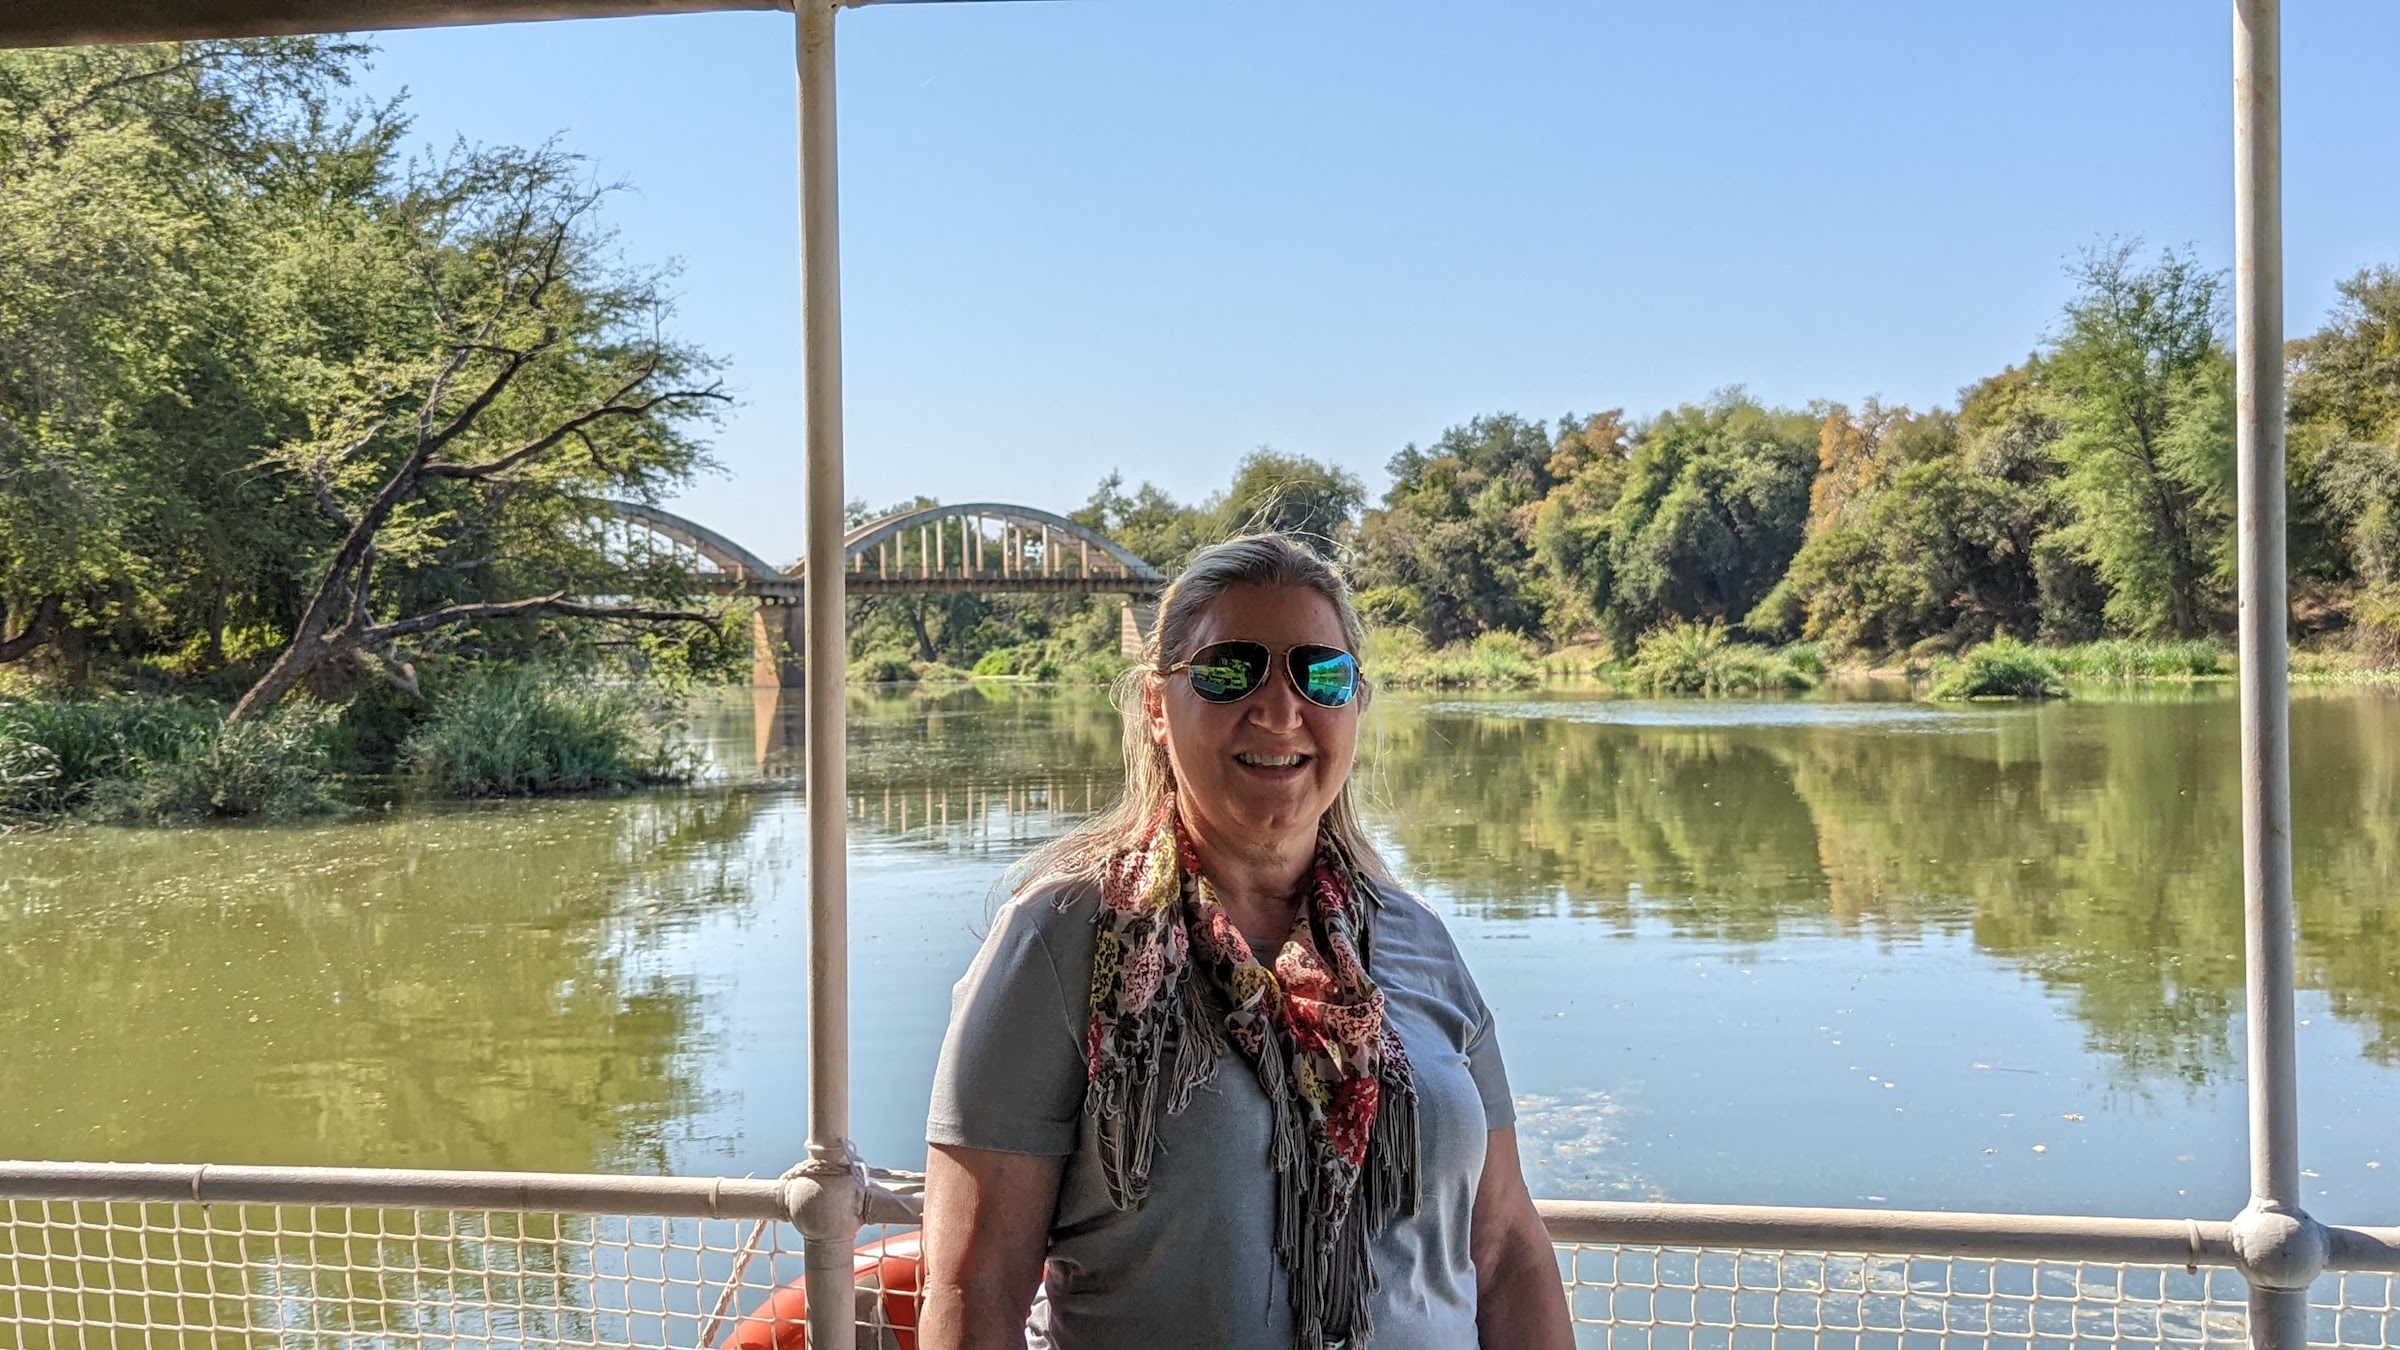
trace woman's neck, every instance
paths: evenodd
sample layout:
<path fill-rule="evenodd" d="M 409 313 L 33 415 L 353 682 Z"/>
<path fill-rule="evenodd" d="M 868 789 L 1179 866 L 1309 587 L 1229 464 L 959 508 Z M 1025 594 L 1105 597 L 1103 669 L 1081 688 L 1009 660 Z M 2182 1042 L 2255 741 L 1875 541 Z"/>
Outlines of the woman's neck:
<path fill-rule="evenodd" d="M 1201 869 L 1237 928 L 1251 941 L 1278 942 L 1287 937 L 1298 915 L 1298 895 L 1313 868 L 1316 850 L 1314 830 L 1267 840 L 1247 839 L 1236 842 L 1216 838 L 1205 823 L 1185 815 L 1181 821 Z"/>

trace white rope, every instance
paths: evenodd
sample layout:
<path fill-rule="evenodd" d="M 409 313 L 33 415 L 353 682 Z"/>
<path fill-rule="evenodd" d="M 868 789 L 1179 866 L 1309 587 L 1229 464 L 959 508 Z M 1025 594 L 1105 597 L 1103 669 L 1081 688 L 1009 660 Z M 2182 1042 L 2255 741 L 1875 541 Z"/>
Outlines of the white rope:
<path fill-rule="evenodd" d="M 742 1288 L 747 1271 L 758 1251 L 761 1242 L 772 1221 L 758 1220 L 753 1222 L 748 1236 L 739 1251 L 734 1265 L 704 1327 L 699 1345 L 705 1350 L 716 1345 L 718 1332 L 734 1300 Z M 778 1177 L 779 1181 L 788 1183 L 802 1174 L 808 1164 L 798 1162 Z"/>

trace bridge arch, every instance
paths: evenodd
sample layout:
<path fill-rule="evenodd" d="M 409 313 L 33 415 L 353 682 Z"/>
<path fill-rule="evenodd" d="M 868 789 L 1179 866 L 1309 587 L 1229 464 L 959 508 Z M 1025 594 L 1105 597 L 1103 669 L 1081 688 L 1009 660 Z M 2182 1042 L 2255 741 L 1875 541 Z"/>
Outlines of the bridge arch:
<path fill-rule="evenodd" d="M 981 502 L 913 508 L 859 524 L 844 537 L 849 589 L 864 594 L 934 590 L 1117 592 L 1145 596 L 1164 588 L 1167 578 L 1155 568 L 1102 533 L 1061 515 L 1017 504 Z M 710 579 L 721 589 L 781 596 L 806 578 L 802 562 L 780 568 L 723 534 L 684 516 L 642 503 L 615 501 L 608 503 L 623 521 L 695 553 L 721 576 Z"/>
<path fill-rule="evenodd" d="M 1059 588 L 1035 582 L 1082 583 L 1074 589 L 1113 590 L 1146 595 L 1164 587 L 1167 579 L 1147 562 L 1098 531 L 1054 513 L 1015 504 L 982 502 L 914 508 L 855 526 L 845 537 L 845 557 L 853 573 L 866 573 L 862 580 L 953 581 L 959 589 L 1011 590 Z M 785 575 L 803 575 L 797 563 Z M 949 547 L 956 529 L 957 548 Z"/>
<path fill-rule="evenodd" d="M 729 538 L 694 521 L 646 504 L 615 500 L 608 503 L 620 518 L 694 552 L 736 581 L 765 580 L 780 577 L 783 571 Z"/>
<path fill-rule="evenodd" d="M 913 508 L 859 524 L 844 536 L 844 590 L 859 596 L 943 593 L 1119 594 L 1127 597 L 1123 648 L 1138 656 L 1151 602 L 1167 583 L 1164 574 L 1105 535 L 1061 515 L 1022 505 L 978 502 Z M 806 572 L 802 562 L 780 569 L 722 533 L 673 512 L 638 502 L 608 503 L 625 524 L 692 551 L 706 564 L 699 581 L 709 591 L 753 597 L 753 684 L 763 686 L 800 686 Z"/>

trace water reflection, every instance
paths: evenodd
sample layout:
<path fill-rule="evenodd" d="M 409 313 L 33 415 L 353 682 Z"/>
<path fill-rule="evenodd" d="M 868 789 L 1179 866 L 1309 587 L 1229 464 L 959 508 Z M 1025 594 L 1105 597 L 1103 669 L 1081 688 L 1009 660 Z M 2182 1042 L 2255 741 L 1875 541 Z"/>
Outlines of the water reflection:
<path fill-rule="evenodd" d="M 1654 704 L 1559 697 L 1383 701 L 1370 718 L 1363 783 L 1371 821 L 1456 931 L 1501 1018 L 1537 1188 L 1546 1194 L 2224 1214 L 2240 1204 L 2238 833 L 2234 705 L 2209 694 L 1958 711 L 1901 703 Z M 0 839 L 0 1155 L 776 1173 L 800 1155 L 805 1108 L 806 837 L 797 707 L 743 694 L 695 714 L 717 781 L 692 793 L 396 812 L 306 830 L 78 831 Z M 977 688 L 851 696 L 853 1129 L 877 1162 L 914 1162 L 950 987 L 977 945 L 1002 868 L 1108 799 L 1119 776 L 1118 715 L 1096 691 Z M 2400 701 L 2349 695 L 2301 700 L 2293 716 L 2304 1017 L 2302 1087 L 2327 1203 L 2387 1223 L 2400 1161 L 2382 1157 L 2400 1116 L 2400 948 L 2390 878 L 2400 874 Z"/>
<path fill-rule="evenodd" d="M 692 978 L 649 959 L 661 934 L 745 899 L 743 875 L 724 866 L 728 847 L 746 833 L 755 804 L 734 793 L 451 810 L 297 830 L 90 831 L 9 839 L 0 876 L 0 1156 L 648 1170 L 663 1165 L 670 1136 L 703 1095 L 696 1057 L 712 1035 Z"/>
<path fill-rule="evenodd" d="M 1761 946 L 1793 933 L 1865 934 L 1895 941 L 1964 931 L 1980 949 L 2019 964 L 2066 1000 L 2094 1047 L 2112 1056 L 2127 1079 L 2204 1083 L 2232 1069 L 2241 954 L 2236 708 L 2229 698 L 2200 697 L 1950 713 L 1875 705 L 1670 705 L 1448 701 L 1382 721 L 1371 743 L 1377 817 L 1416 871 L 1476 913 L 1505 919 L 1568 914 L 1629 931 L 1638 919 L 1663 919 L 1679 936 Z M 2302 700 L 2293 711 L 2301 977 L 2368 1031 L 2368 1055 L 2382 1064 L 2400 1057 L 2400 987 L 2391 880 L 2400 866 L 2400 704 L 2370 696 Z"/>

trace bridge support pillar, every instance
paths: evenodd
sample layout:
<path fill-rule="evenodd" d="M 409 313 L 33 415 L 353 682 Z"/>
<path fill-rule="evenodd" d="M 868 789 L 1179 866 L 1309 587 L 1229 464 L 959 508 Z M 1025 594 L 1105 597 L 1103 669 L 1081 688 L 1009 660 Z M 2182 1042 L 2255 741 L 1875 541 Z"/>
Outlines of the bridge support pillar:
<path fill-rule="evenodd" d="M 1147 640 L 1157 621 L 1157 606 L 1154 601 L 1128 600 L 1122 612 L 1120 630 L 1120 652 L 1125 658 L 1138 661 L 1144 657 Z"/>
<path fill-rule="evenodd" d="M 753 657 L 751 682 L 753 686 L 796 689 L 804 686 L 804 652 L 805 608 L 795 604 L 769 604 L 762 600 L 755 605 L 752 625 Z"/>

